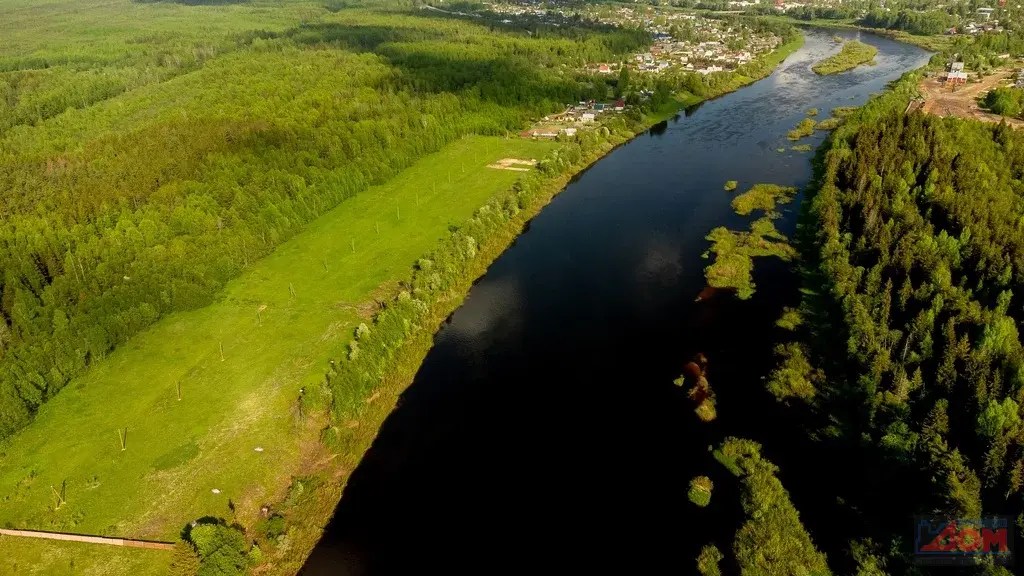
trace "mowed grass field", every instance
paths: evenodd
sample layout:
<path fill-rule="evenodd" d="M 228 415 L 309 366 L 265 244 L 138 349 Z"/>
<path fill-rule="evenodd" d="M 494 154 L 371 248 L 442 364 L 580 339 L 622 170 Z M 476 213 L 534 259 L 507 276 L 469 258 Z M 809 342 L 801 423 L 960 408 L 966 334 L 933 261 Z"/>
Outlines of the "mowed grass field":
<path fill-rule="evenodd" d="M 250 526 L 258 520 L 260 507 L 280 499 L 318 438 L 318 427 L 298 415 L 299 388 L 320 379 L 330 359 L 343 353 L 355 327 L 365 319 L 374 296 L 385 297 L 392 282 L 406 278 L 415 259 L 432 249 L 451 224 L 461 224 L 493 194 L 510 186 L 521 173 L 485 167 L 501 157 L 542 158 L 556 143 L 474 136 L 464 138 L 425 158 L 384 185 L 374 187 L 341 204 L 228 285 L 222 297 L 212 306 L 167 317 L 97 364 L 45 405 L 29 427 L 0 446 L 0 526 L 174 541 L 186 523 L 203 516 L 216 516 Z M 25 543 L 0 538 L 0 574 L 35 557 L 52 556 L 45 548 L 61 549 L 56 558 L 71 558 L 63 543 Z M 146 574 L 134 568 L 132 554 L 158 555 L 151 551 L 123 550 L 109 573 Z M 55 491 L 64 493 L 65 503 L 55 510 Z M 124 451 L 118 430 L 128 429 Z"/>

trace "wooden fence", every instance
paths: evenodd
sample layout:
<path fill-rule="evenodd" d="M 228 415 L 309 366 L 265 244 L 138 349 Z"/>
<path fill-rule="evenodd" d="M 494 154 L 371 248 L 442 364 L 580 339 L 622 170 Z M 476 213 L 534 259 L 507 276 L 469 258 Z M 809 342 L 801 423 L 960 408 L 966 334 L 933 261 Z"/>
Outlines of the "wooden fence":
<path fill-rule="evenodd" d="M 22 530 L 0 529 L 0 535 L 4 536 L 23 537 L 88 543 L 140 548 L 170 550 L 174 548 L 174 543 L 125 539 L 49 532 Z"/>

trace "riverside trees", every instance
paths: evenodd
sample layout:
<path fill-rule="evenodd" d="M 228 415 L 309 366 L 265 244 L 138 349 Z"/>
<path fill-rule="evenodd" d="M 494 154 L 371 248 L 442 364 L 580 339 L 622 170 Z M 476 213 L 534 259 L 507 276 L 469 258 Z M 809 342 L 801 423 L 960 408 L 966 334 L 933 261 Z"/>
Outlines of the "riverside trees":
<path fill-rule="evenodd" d="M 781 399 L 810 407 L 822 437 L 871 460 L 871 476 L 849 469 L 849 487 L 838 491 L 870 521 L 875 541 L 888 542 L 901 536 L 887 524 L 909 510 L 933 511 L 953 517 L 976 517 L 991 513 L 1024 519 L 1024 433 L 1019 408 L 1024 396 L 1024 355 L 1017 326 L 1024 317 L 1020 300 L 1024 290 L 1024 205 L 1020 200 L 1024 167 L 1024 136 L 1004 126 L 889 111 L 881 104 L 863 114 L 860 125 L 839 128 L 821 164 L 800 240 L 806 268 L 801 345 L 785 345 L 781 367 L 771 379 L 770 390 Z M 877 499 L 876 483 L 901 504 L 895 507 Z M 896 547 L 890 566 L 895 570 L 909 551 Z"/>

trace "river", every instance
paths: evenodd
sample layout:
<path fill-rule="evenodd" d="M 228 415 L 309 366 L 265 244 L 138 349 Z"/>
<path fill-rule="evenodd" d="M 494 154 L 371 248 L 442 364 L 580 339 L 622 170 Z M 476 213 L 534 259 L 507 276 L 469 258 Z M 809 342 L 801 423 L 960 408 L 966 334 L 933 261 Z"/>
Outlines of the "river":
<path fill-rule="evenodd" d="M 717 225 L 744 230 L 751 219 L 733 214 L 725 180 L 739 180 L 739 192 L 761 182 L 803 187 L 811 177 L 810 154 L 791 151 L 785 135 L 814 107 L 822 120 L 836 106 L 858 106 L 903 73 L 923 65 L 930 55 L 918 48 L 857 31 L 808 30 L 805 45 L 765 80 L 694 108 L 612 152 L 573 181 L 490 268 L 436 336 L 432 350 L 350 481 L 329 527 L 301 573 L 308 575 L 528 571 L 624 567 L 629 572 L 695 573 L 694 560 L 701 546 L 712 541 L 727 552 L 741 520 L 737 483 L 711 458 L 707 447 L 730 435 L 762 441 L 766 456 L 775 463 L 817 545 L 832 553 L 830 505 L 800 444 L 763 385 L 778 334 L 773 324 L 783 306 L 798 302 L 796 278 L 788 264 L 760 260 L 755 271 L 756 295 L 746 302 L 726 294 L 695 302 L 704 285 L 706 235 Z M 684 391 L 671 382 L 698 351 L 708 358 L 707 376 L 718 397 L 718 421 L 700 424 Z M 823 78 L 810 71 L 811 64 L 838 50 L 835 34 L 878 46 L 877 65 Z M 716 486 L 711 506 L 698 510 L 685 497 L 689 480 L 698 473 L 711 476 Z M 776 224 L 785 234 L 793 233 L 799 196 Z M 802 142 L 817 146 L 826 135 L 820 132 Z"/>

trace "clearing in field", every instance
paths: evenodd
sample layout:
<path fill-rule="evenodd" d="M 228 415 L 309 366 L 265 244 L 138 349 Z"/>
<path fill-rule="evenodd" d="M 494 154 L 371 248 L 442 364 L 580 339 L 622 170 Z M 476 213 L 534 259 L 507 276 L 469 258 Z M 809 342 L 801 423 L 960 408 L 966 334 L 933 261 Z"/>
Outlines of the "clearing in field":
<path fill-rule="evenodd" d="M 534 167 L 537 163 L 537 159 L 531 159 L 503 158 L 487 166 L 488 168 L 506 170 L 525 172 L 529 171 L 529 168 L 523 166 Z"/>
<path fill-rule="evenodd" d="M 924 98 L 924 103 L 917 106 L 912 105 L 908 110 L 920 109 L 924 113 L 940 116 L 952 116 L 994 123 L 1006 121 L 1008 125 L 1018 128 L 1024 126 L 1024 121 L 997 115 L 981 109 L 977 101 L 990 90 L 1005 85 L 1012 84 L 1013 72 L 1011 68 L 999 68 L 991 75 L 984 77 L 978 82 L 971 82 L 961 85 L 949 85 L 936 77 L 922 79 L 918 86 Z"/>
<path fill-rule="evenodd" d="M 321 378 L 329 359 L 341 354 L 355 327 L 374 310 L 374 301 L 390 296 L 386 287 L 407 276 L 413 262 L 436 245 L 451 223 L 465 221 L 494 194 L 509 187 L 519 176 L 516 172 L 486 168 L 499 159 L 541 157 L 559 144 L 471 135 L 419 161 L 386 184 L 370 188 L 316 220 L 304 231 L 230 283 L 218 301 L 207 308 L 167 316 L 98 363 L 43 407 L 34 422 L 0 447 L 0 526 L 174 541 L 185 524 L 202 516 L 216 516 L 251 527 L 260 517 L 260 506 L 280 500 L 293 475 L 301 472 L 309 447 L 318 445 L 318 424 L 303 416 L 297 401 L 300 387 Z M 45 555 L 56 569 L 73 556 L 80 573 L 88 573 L 90 556 L 67 552 L 69 544 L 0 538 L 1 573 L 15 562 L 26 567 Z M 108 573 L 145 574 L 154 564 L 131 555 L 161 552 L 102 549 L 95 560 L 124 556 L 123 567 Z M 64 490 L 65 503 L 56 508 L 51 485 Z"/>

